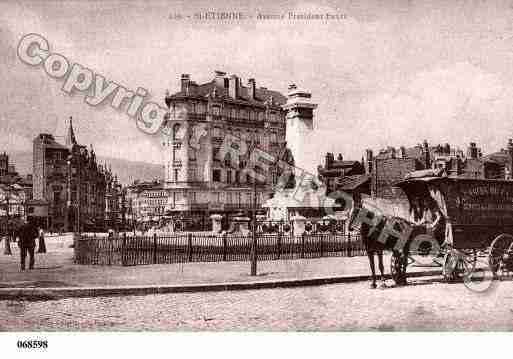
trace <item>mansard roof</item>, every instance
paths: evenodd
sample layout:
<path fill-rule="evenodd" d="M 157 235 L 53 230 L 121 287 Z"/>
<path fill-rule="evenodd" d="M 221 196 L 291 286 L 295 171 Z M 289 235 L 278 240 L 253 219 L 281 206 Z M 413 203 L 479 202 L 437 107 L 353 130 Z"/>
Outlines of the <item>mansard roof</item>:
<path fill-rule="evenodd" d="M 252 99 L 249 94 L 249 88 L 239 84 L 239 92 L 236 99 L 230 97 L 229 95 L 228 88 L 221 86 L 214 80 L 197 86 L 193 81 L 189 88 L 189 94 L 184 91 L 179 91 L 167 97 L 168 99 L 183 98 L 205 98 L 212 95 L 215 88 L 216 97 L 225 101 L 243 102 L 252 105 L 265 105 L 265 103 L 270 101 L 272 96 L 273 104 L 281 106 L 285 104 L 287 100 L 286 96 L 277 91 L 267 89 L 261 87 L 255 89 L 255 99 Z"/>

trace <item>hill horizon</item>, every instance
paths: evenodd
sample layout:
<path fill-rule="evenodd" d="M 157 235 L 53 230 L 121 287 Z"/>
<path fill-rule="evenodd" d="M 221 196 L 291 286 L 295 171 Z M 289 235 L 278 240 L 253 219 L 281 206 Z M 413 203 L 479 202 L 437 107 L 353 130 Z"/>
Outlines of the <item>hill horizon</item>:
<path fill-rule="evenodd" d="M 149 181 L 157 179 L 162 179 L 164 175 L 164 170 L 163 165 L 148 162 L 134 161 L 111 157 L 97 156 L 97 161 L 111 166 L 113 174 L 117 175 L 118 179 L 124 186 L 132 183 L 136 180 L 143 181 Z M 8 152 L 6 151 L 9 157 L 9 163 L 15 166 L 15 170 L 21 175 L 33 174 L 33 155 L 31 151 L 14 151 Z"/>

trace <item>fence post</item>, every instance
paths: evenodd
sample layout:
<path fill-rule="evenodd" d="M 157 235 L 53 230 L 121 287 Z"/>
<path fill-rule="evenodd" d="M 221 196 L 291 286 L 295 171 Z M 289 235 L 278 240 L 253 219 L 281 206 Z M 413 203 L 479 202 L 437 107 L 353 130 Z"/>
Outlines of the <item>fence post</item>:
<path fill-rule="evenodd" d="M 226 232 L 222 234 L 223 248 L 223 261 L 226 261 L 227 257 L 227 234 Z"/>
<path fill-rule="evenodd" d="M 347 256 L 350 257 L 352 256 L 352 250 L 351 246 L 352 248 L 351 241 L 351 234 L 352 233 L 348 232 L 348 239 L 347 252 Z"/>
<path fill-rule="evenodd" d="M 188 244 L 187 248 L 188 260 L 190 262 L 192 262 L 192 234 L 190 233 L 187 234 Z"/>
<path fill-rule="evenodd" d="M 280 230 L 278 234 L 277 245 L 277 259 L 280 259 L 281 255 L 282 240 L 282 236 L 283 234 Z"/>
<path fill-rule="evenodd" d="M 157 235 L 155 232 L 153 235 L 153 263 L 156 264 L 157 264 Z"/>
<path fill-rule="evenodd" d="M 323 241 L 324 237 L 324 234 L 321 234 L 320 239 L 320 257 L 323 257 L 324 255 L 324 244 L 323 246 L 324 239 Z"/>
<path fill-rule="evenodd" d="M 79 246 L 79 242 L 76 238 L 74 233 L 72 234 L 73 238 L 73 247 L 74 253 L 73 260 L 75 264 L 84 264 L 80 261 L 82 261 L 80 250 L 82 249 Z"/>
<path fill-rule="evenodd" d="M 107 237 L 107 242 L 108 260 L 108 264 L 109 266 L 112 265 L 112 254 L 114 237 L 109 237 L 111 236 Z M 96 233 L 94 233 L 94 237 L 96 240 Z"/>
<path fill-rule="evenodd" d="M 126 233 L 123 233 L 121 256 L 122 266 L 126 266 Z"/>
<path fill-rule="evenodd" d="M 305 250 L 305 234 L 304 232 L 301 236 L 301 258 L 304 258 Z"/>

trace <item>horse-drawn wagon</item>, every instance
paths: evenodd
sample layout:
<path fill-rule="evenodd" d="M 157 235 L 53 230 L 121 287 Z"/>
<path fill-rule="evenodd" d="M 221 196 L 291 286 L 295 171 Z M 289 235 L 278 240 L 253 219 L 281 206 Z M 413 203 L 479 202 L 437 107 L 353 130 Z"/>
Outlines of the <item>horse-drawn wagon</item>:
<path fill-rule="evenodd" d="M 492 272 L 494 277 L 513 270 L 513 181 L 505 180 L 476 179 L 430 176 L 417 178 L 413 177 L 397 182 L 396 186 L 402 189 L 406 195 L 410 206 L 411 216 L 408 220 L 390 217 L 385 220 L 410 225 L 409 229 L 402 233 L 408 233 L 407 240 L 402 242 L 395 239 L 390 242 L 390 238 L 383 242 L 384 249 L 392 250 L 391 265 L 391 275 L 396 283 L 403 284 L 406 280 L 406 270 L 409 265 L 441 266 L 444 279 L 451 280 L 468 277 L 484 270 Z M 412 225 L 413 217 L 421 217 L 422 211 L 428 209 L 436 211 L 440 219 L 435 226 L 423 225 Z M 484 264 L 478 269 L 478 263 Z M 420 262 L 416 258 L 423 258 Z"/>

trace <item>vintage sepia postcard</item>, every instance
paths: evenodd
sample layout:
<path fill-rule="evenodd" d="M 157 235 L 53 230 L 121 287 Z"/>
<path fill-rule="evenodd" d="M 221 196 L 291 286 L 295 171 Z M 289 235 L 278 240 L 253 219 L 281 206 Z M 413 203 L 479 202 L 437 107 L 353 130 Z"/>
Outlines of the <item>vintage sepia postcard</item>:
<path fill-rule="evenodd" d="M 0 336 L 14 353 L 34 352 L 47 353 L 71 332 L 162 332 L 344 332 L 337 337 L 347 341 L 351 332 L 376 333 L 360 344 L 361 348 L 385 332 L 510 332 L 513 328 L 513 100 L 513 1 L 387 1 L 285 0 L 271 1 L 77 0 L 71 1 L 5 0 L 0 2 L 0 297 Z M 54 340 L 50 332 L 61 332 L 64 336 Z"/>

